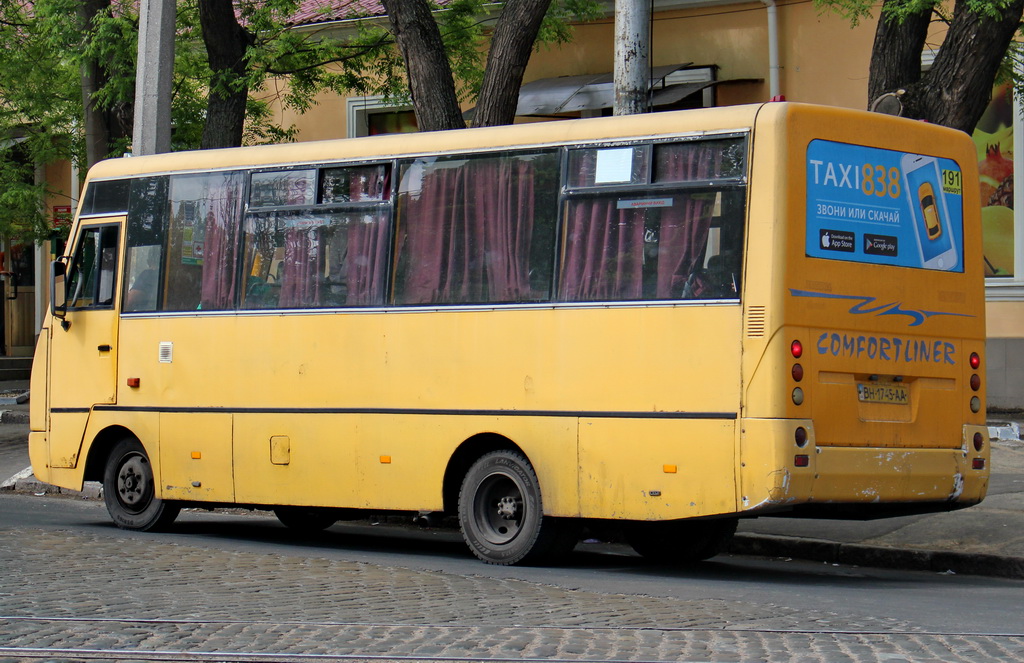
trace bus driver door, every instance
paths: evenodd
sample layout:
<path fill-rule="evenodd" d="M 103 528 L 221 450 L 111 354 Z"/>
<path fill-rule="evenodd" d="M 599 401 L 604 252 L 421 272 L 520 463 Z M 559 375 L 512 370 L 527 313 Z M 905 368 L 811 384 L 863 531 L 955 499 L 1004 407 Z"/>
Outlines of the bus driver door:
<path fill-rule="evenodd" d="M 115 403 L 116 384 L 118 313 L 116 300 L 121 231 L 125 217 L 109 217 L 92 220 L 81 227 L 64 278 L 66 301 L 60 306 L 61 293 L 56 292 L 62 265 L 55 265 L 55 318 L 51 329 L 49 366 L 50 394 L 50 463 L 52 468 L 73 468 L 78 464 L 83 432 L 93 405 Z"/>

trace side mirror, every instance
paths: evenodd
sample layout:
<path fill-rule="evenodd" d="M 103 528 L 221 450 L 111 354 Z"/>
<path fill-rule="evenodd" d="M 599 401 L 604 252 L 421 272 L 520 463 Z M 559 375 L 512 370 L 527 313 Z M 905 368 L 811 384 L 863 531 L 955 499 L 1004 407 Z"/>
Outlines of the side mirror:
<path fill-rule="evenodd" d="M 62 320 L 65 318 L 67 309 L 67 293 L 66 278 L 67 266 L 65 261 L 59 259 L 51 262 L 50 299 L 50 309 L 53 316 Z"/>

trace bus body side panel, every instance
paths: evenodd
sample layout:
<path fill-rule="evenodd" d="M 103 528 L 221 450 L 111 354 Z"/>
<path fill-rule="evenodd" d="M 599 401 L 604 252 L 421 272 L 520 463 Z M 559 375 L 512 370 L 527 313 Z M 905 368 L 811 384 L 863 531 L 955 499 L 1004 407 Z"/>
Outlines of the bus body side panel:
<path fill-rule="evenodd" d="M 733 513 L 736 509 L 734 473 L 735 420 L 718 419 L 698 420 L 580 419 L 580 491 L 582 516 L 593 518 L 663 520 Z"/>
<path fill-rule="evenodd" d="M 973 373 L 984 386 L 984 301 L 975 156 L 969 139 L 951 131 L 920 123 L 847 111 L 786 104 L 765 106 L 759 114 L 754 140 L 745 302 L 744 367 L 744 417 L 791 422 L 759 441 L 744 435 L 743 461 L 762 444 L 777 447 L 778 470 L 787 469 L 805 488 L 790 492 L 788 503 L 861 504 L 866 514 L 873 503 L 926 503 L 936 510 L 974 504 L 984 496 L 988 479 L 988 448 L 975 451 L 972 437 L 985 429 L 984 387 L 973 391 L 968 384 Z M 810 213 L 808 181 L 818 167 L 841 200 L 871 189 L 864 178 L 882 171 L 849 156 L 885 154 L 921 154 L 955 163 L 963 178 L 962 198 L 964 271 L 947 271 L 884 263 L 884 258 L 850 258 L 872 233 L 886 235 L 886 228 L 865 230 L 849 219 L 835 221 L 855 242 L 842 248 L 821 237 L 834 250 L 810 255 L 807 220 Z M 780 505 L 769 497 L 771 483 L 751 474 L 748 462 L 742 482 L 747 493 L 760 484 L 761 501 L 749 499 L 751 508 Z M 809 162 L 809 146 L 816 140 L 829 141 L 840 157 Z M 887 168 L 888 193 L 895 200 L 905 182 L 897 166 Z M 879 389 L 895 396 L 888 402 L 863 394 Z M 976 372 L 968 366 L 972 351 L 982 356 L 982 366 Z M 799 425 L 809 434 L 803 447 L 796 443 L 795 430 Z M 802 356 L 793 356 L 792 341 L 801 342 Z M 801 364 L 802 378 L 793 377 L 794 364 Z M 807 456 L 802 467 L 795 467 L 797 456 Z M 904 240 L 899 251 L 915 250 Z M 849 203 L 838 210 L 858 209 Z"/>
<path fill-rule="evenodd" d="M 233 417 L 232 413 L 212 412 L 160 412 L 159 420 L 161 496 L 165 499 L 228 502 L 235 501 L 232 463 L 233 459 Z"/>
<path fill-rule="evenodd" d="M 442 482 L 449 458 L 464 441 L 479 435 L 503 436 L 522 449 L 537 470 L 548 515 L 640 518 L 720 514 L 734 510 L 734 431 L 739 389 L 735 341 L 739 326 L 739 306 L 724 304 L 652 308 L 523 310 L 210 315 L 122 318 L 121 372 L 140 379 L 139 388 L 120 387 L 117 409 L 160 411 L 161 496 L 177 499 L 422 510 L 441 508 Z M 609 485 L 610 468 L 623 476 L 622 467 L 638 468 L 639 476 Z M 170 361 L 160 362 L 159 344 L 171 343 Z M 622 493 L 610 517 L 607 490 Z M 214 342 L 210 339 L 248 339 L 254 342 Z M 660 490 L 666 498 L 652 501 L 651 492 Z"/>

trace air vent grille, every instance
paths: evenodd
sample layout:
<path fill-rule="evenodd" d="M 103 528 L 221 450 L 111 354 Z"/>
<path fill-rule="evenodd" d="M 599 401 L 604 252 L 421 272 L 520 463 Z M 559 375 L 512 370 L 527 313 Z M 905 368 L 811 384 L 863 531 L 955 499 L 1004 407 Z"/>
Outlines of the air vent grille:
<path fill-rule="evenodd" d="M 753 338 L 758 338 L 763 337 L 765 333 L 766 317 L 766 310 L 764 306 L 749 306 L 747 313 L 747 323 L 746 321 L 747 336 Z"/>
<path fill-rule="evenodd" d="M 173 342 L 159 342 L 159 363 L 172 363 L 173 355 Z"/>

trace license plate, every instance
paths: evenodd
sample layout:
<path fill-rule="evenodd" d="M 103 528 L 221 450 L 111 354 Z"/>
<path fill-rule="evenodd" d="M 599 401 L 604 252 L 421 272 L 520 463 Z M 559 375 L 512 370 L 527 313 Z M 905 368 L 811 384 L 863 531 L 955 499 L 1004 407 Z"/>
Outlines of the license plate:
<path fill-rule="evenodd" d="M 909 404 L 909 391 L 907 387 L 903 385 L 883 384 L 868 384 L 858 383 L 858 397 L 861 402 L 900 404 Z"/>

